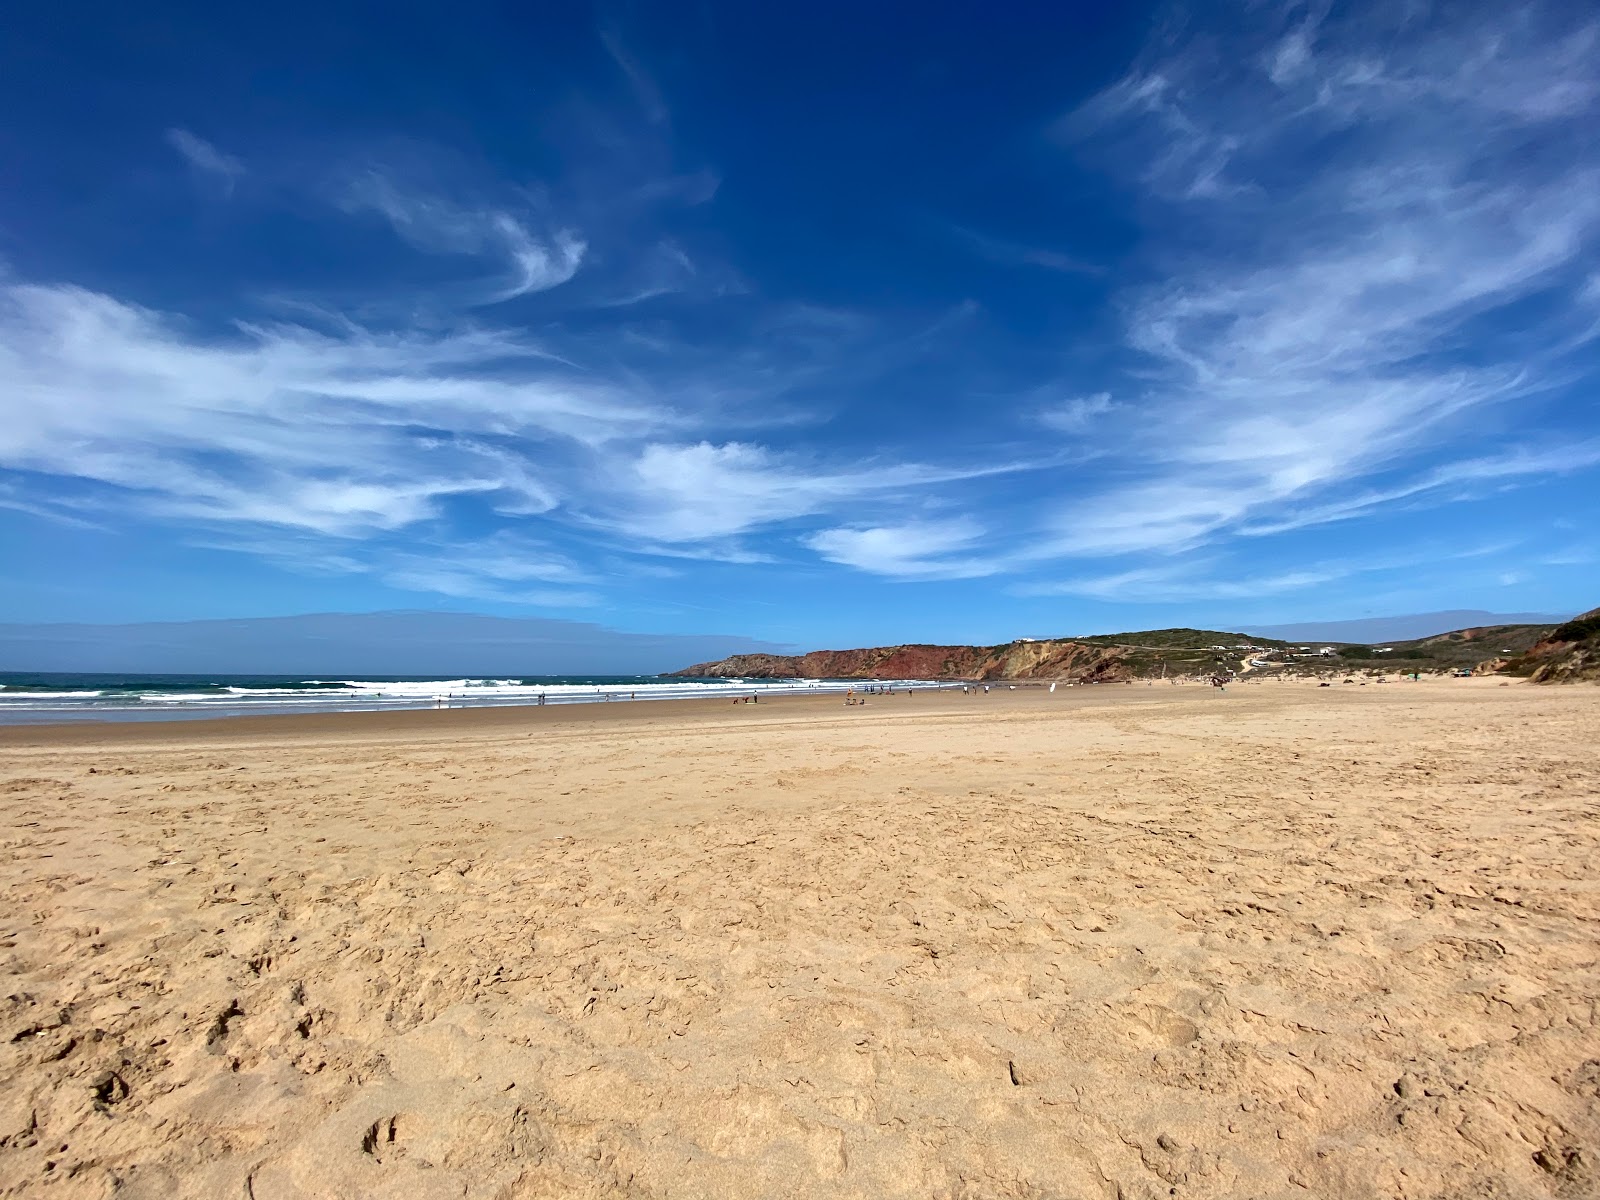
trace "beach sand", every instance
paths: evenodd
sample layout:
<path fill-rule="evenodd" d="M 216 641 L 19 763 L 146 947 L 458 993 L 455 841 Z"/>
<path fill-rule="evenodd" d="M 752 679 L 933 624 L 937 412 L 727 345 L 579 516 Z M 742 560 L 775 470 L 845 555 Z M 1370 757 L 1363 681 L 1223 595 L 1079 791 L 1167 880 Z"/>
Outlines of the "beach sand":
<path fill-rule="evenodd" d="M 285 718 L 0 732 L 0 1196 L 149 1198 L 914 1197 L 1579 1197 L 1600 1194 L 1600 689 L 1432 680 L 1383 686 L 1141 686 L 885 697 L 848 709 L 835 698 Z"/>

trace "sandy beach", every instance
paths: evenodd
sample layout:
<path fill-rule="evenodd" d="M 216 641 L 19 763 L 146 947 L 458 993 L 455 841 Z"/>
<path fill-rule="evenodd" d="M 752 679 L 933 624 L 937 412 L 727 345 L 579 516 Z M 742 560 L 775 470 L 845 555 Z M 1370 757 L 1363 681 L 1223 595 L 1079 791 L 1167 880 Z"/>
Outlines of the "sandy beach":
<path fill-rule="evenodd" d="M 874 697 L 859 709 L 830 698 L 327 716 L 0 731 L 0 972 L 0 1197 L 524 1199 L 536 1197 L 1587 1197 L 1600 1192 L 1600 689 L 1436 679 L 1367 687 L 1280 683 Z"/>

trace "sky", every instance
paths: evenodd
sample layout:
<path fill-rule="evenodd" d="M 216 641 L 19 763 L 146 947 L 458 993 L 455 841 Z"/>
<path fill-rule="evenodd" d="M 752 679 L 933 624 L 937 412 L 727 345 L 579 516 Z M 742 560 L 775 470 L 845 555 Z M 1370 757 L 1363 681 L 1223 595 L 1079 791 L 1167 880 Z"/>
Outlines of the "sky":
<path fill-rule="evenodd" d="M 26 684 L 18 675 L 61 673 L 96 675 L 160 674 L 313 676 L 342 679 L 354 676 L 515 677 L 563 675 L 640 675 L 672 672 L 739 653 L 787 651 L 791 647 L 720 635 L 630 634 L 595 624 L 555 618 L 503 617 L 469 613 L 392 611 L 387 612 L 98 625 L 78 623 L 0 625 L 0 678 Z"/>
<path fill-rule="evenodd" d="M 1571 613 L 1600 604 L 1600 20 L 1586 4 L 954 5 L 666 6 L 372 5 L 31 5 L 10 15 L 0 58 L 0 621 L 134 622 L 405 609 L 575 620 L 631 632 L 740 635 L 805 647 L 911 641 L 978 642 L 1174 625 L 1233 626 L 1463 608 Z"/>

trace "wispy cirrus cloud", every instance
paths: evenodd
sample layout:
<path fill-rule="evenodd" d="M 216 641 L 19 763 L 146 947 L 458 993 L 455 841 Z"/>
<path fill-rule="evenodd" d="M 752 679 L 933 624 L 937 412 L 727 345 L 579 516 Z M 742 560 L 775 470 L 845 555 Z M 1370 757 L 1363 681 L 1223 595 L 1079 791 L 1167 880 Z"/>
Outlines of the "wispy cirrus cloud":
<path fill-rule="evenodd" d="M 626 78 L 647 120 L 655 124 L 665 124 L 669 118 L 669 112 L 661 92 L 654 79 L 635 54 L 630 51 L 620 31 L 614 25 L 604 24 L 598 30 L 599 39 L 606 51 Z"/>
<path fill-rule="evenodd" d="M 981 545 L 986 535 L 985 527 L 969 516 L 940 520 L 913 520 L 889 526 L 847 526 L 822 530 L 806 538 L 804 543 L 828 561 L 899 580 L 978 578 L 995 573 L 1002 565 L 981 555 Z"/>
<path fill-rule="evenodd" d="M 307 537 L 304 532 L 228 524 L 212 530 L 197 529 L 184 536 L 186 546 L 265 559 L 303 574 L 328 577 L 361 576 L 372 578 L 400 591 L 541 607 L 580 608 L 601 604 L 600 576 L 538 538 L 505 529 L 483 537 L 468 537 L 435 527 L 394 536 L 353 539 Z M 622 574 L 645 578 L 649 571 L 628 567 Z"/>
<path fill-rule="evenodd" d="M 381 170 L 368 170 L 353 178 L 343 190 L 342 203 L 350 212 L 371 211 L 385 218 L 398 235 L 417 248 L 429 252 L 496 258 L 505 263 L 505 277 L 492 285 L 480 303 L 496 303 L 557 287 L 573 278 L 581 266 L 588 245 L 572 229 L 556 228 L 537 238 L 520 219 L 504 209 L 467 206 L 436 195 L 427 195 L 403 188 Z"/>
<path fill-rule="evenodd" d="M 1023 585 L 1017 589 L 1018 594 L 1037 597 L 1074 596 L 1110 602 L 1155 603 L 1251 599 L 1301 591 L 1348 577 L 1352 572 L 1345 570 L 1300 569 L 1259 575 L 1230 572 L 1207 573 L 1190 567 L 1152 566 L 1098 575 L 1083 576 L 1061 581 Z"/>
<path fill-rule="evenodd" d="M 420 593 L 546 607 L 589 607 L 601 602 L 601 595 L 593 589 L 598 576 L 534 540 L 503 531 L 482 540 L 429 545 L 381 554 L 365 568 L 393 587 Z"/>
<path fill-rule="evenodd" d="M 184 129 L 173 128 L 166 131 L 166 141 L 196 172 L 221 182 L 225 190 L 231 192 L 235 182 L 245 173 L 246 167 L 241 159 L 221 151 L 211 143 Z"/>
<path fill-rule="evenodd" d="M 57 523 L 87 529 L 103 529 L 107 527 L 72 512 L 69 508 L 28 500 L 23 488 L 15 481 L 0 480 L 0 508 L 42 518 Z"/>
<path fill-rule="evenodd" d="M 1459 493 L 1469 494 L 1484 485 L 1508 486 L 1547 476 L 1585 470 L 1600 464 L 1600 439 L 1567 445 L 1538 448 L 1517 448 L 1504 453 L 1455 461 L 1414 474 L 1383 489 L 1366 491 L 1307 508 L 1289 507 L 1241 526 L 1238 532 L 1247 536 L 1262 536 L 1357 518 L 1379 509 L 1405 502 L 1437 504 Z"/>
<path fill-rule="evenodd" d="M 1045 406 L 1037 413 L 1035 418 L 1038 424 L 1063 433 L 1080 434 L 1087 430 L 1096 419 L 1109 413 L 1116 407 L 1109 392 L 1098 392 L 1092 394 L 1074 397 Z"/>
<path fill-rule="evenodd" d="M 945 466 L 890 461 L 837 464 L 810 455 L 782 454 L 753 443 L 704 441 L 687 444 L 653 443 L 645 446 L 619 469 L 620 482 L 600 522 L 645 542 L 681 546 L 693 543 L 723 544 L 745 532 L 806 517 L 847 512 L 869 498 L 880 505 L 915 496 L 937 485 L 1028 469 L 1031 464 L 998 462 Z"/>
<path fill-rule="evenodd" d="M 1211 553 L 1134 568 L 1017 585 L 1014 594 L 1037 597 L 1076 596 L 1099 600 L 1150 603 L 1254 600 L 1307 592 L 1353 578 L 1388 575 L 1404 578 L 1413 575 L 1419 560 L 1435 563 L 1480 560 L 1491 573 L 1494 560 L 1518 548 L 1516 543 L 1498 542 L 1452 547 L 1437 545 L 1411 548 L 1407 553 L 1382 552 L 1356 557 L 1324 559 L 1279 570 L 1250 570 L 1224 555 Z"/>
<path fill-rule="evenodd" d="M 1257 47 L 1171 39 L 1153 47 L 1129 75 L 1068 117 L 1059 131 L 1142 194 L 1149 221 L 1184 221 L 1182 246 L 1163 252 L 1166 279 L 1126 295 L 1127 345 L 1145 357 L 1153 375 L 1130 410 L 1124 458 L 1137 478 L 1063 507 L 1045 553 L 1088 555 L 1168 550 L 1223 536 L 1296 505 L 1305 519 L 1415 493 L 1378 485 L 1363 503 L 1349 497 L 1362 484 L 1423 457 L 1425 470 L 1451 472 L 1436 459 L 1470 446 L 1484 419 L 1572 382 L 1561 361 L 1593 320 L 1582 305 L 1585 261 L 1600 226 L 1600 152 L 1580 131 L 1597 116 L 1596 25 L 1551 7 L 1462 18 L 1441 11 L 1419 24 L 1378 9 L 1350 10 L 1335 23 L 1286 5 L 1276 29 L 1258 27 Z M 1535 300 L 1552 310 L 1535 335 L 1494 315 Z M 1571 153 L 1538 154 L 1554 140 Z"/>
<path fill-rule="evenodd" d="M 0 424 L 0 468 L 74 484 L 39 490 L 41 504 L 2 494 L 0 500 L 75 523 L 112 513 L 178 524 L 201 544 L 230 547 L 323 572 L 372 575 L 398 588 L 515 603 L 570 606 L 595 602 L 593 573 L 513 532 L 533 525 L 576 531 L 601 553 L 759 561 L 772 555 L 743 543 L 744 536 L 798 523 L 837 520 L 870 501 L 880 513 L 918 502 L 926 488 L 1028 468 L 1028 462 L 934 464 L 779 451 L 753 441 L 684 438 L 727 422 L 723 396 L 707 393 L 697 376 L 658 372 L 650 382 L 616 363 L 583 364 L 586 341 L 566 339 L 557 347 L 508 329 L 458 322 L 446 328 L 370 329 L 344 317 L 309 323 L 240 324 L 203 334 L 189 321 L 77 287 L 16 284 L 0 287 L 0 380 L 9 419 Z M 741 385 L 757 393 L 778 375 L 769 362 L 742 361 Z M 865 566 L 905 574 L 911 563 L 905 556 Z M 828 544 L 837 557 L 860 532 L 836 533 Z M 676 364 L 678 346 L 669 341 L 648 351 Z M 465 509 L 469 527 L 497 534 L 451 535 Z"/>
<path fill-rule="evenodd" d="M 1045 246 L 1034 245 L 988 234 L 962 225 L 951 224 L 943 227 L 957 242 L 980 257 L 998 265 L 1036 268 L 1069 275 L 1104 276 L 1105 268 L 1087 259 Z"/>
<path fill-rule="evenodd" d="M 451 332 L 374 332 L 351 326 L 331 334 L 296 325 L 237 326 L 228 337 L 202 338 L 175 318 L 78 288 L 13 285 L 0 289 L 0 384 L 8 398 L 8 419 L 0 425 L 0 465 L 125 491 L 126 498 L 106 502 L 173 518 L 265 524 L 342 537 L 393 530 L 437 516 L 451 497 L 476 496 L 490 507 L 521 514 L 549 511 L 557 499 L 539 459 L 545 446 L 589 447 L 670 427 L 670 413 L 635 402 L 616 388 L 552 363 L 540 347 L 508 331 L 467 327 Z"/>

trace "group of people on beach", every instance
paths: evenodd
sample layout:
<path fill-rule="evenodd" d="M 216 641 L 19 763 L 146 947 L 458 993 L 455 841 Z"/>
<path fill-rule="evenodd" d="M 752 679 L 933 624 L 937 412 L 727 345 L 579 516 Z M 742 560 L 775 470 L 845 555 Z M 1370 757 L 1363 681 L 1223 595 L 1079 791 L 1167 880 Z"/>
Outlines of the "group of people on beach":
<path fill-rule="evenodd" d="M 885 685 L 867 685 L 859 689 L 859 696 L 856 688 L 847 689 L 844 701 L 845 706 L 866 705 L 866 695 L 893 695 L 894 691 L 892 687 Z M 914 694 L 913 689 L 907 688 L 906 695 Z"/>

